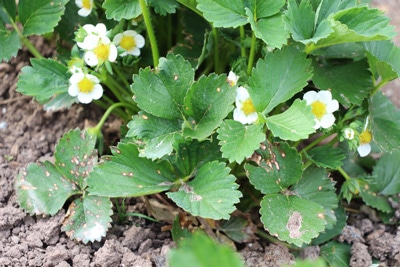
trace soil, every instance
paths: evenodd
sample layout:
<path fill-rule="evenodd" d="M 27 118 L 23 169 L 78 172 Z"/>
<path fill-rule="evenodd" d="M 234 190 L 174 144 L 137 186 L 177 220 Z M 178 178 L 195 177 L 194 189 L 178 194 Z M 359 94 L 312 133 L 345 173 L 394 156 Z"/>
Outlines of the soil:
<path fill-rule="evenodd" d="M 106 237 L 99 242 L 84 244 L 71 240 L 60 230 L 65 212 L 64 208 L 54 217 L 30 216 L 18 207 L 14 187 L 14 179 L 21 169 L 31 162 L 51 160 L 56 142 L 66 132 L 77 127 L 82 128 L 96 124 L 102 113 L 93 105 L 76 105 L 68 110 L 56 112 L 47 112 L 35 101 L 16 92 L 16 81 L 22 67 L 29 64 L 30 54 L 25 50 L 21 50 L 17 57 L 8 62 L 0 63 L 0 266 L 76 266 L 80 267 L 111 266 L 119 266 L 158 267 L 167 266 L 166 257 L 169 250 L 175 247 L 169 231 L 165 230 L 165 223 L 156 223 L 137 217 L 129 217 L 122 223 L 115 217 Z M 366 208 L 359 213 L 350 213 L 347 225 L 337 241 L 352 244 L 350 266 L 370 266 L 374 258 L 382 266 L 400 266 L 400 228 L 384 224 L 377 219 L 373 211 Z M 264 242 L 260 239 L 241 245 L 239 251 L 243 257 L 247 266 L 261 267 L 266 266 L 277 266 L 294 263 L 294 257 L 284 245 Z M 400 17 L 396 14 L 400 9 L 400 2 L 393 0 L 371 1 L 393 18 L 391 24 L 400 26 Z M 400 81 L 396 80 L 385 87 L 384 92 L 400 107 Z M 106 139 L 116 142 L 120 123 L 111 117 L 105 125 Z M 128 211 L 146 214 L 145 201 L 141 198 L 129 199 L 125 203 Z M 52 56 L 53 47 L 37 37 L 34 44 L 45 56 Z M 319 247 L 310 247 L 299 254 L 306 258 L 318 257 Z M 400 45 L 400 36 L 394 40 Z"/>

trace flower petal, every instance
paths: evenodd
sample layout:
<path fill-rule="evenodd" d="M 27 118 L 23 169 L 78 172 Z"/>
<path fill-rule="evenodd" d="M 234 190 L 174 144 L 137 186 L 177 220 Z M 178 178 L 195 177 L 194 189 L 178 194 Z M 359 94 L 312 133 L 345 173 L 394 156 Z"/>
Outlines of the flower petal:
<path fill-rule="evenodd" d="M 359 152 L 360 157 L 364 157 L 368 155 L 371 151 L 371 145 L 369 144 L 365 144 L 360 146 L 357 148 L 358 154 Z"/>
<path fill-rule="evenodd" d="M 247 89 L 245 87 L 241 86 L 237 88 L 237 94 L 236 99 L 242 101 L 246 100 L 246 99 L 250 98 L 250 96 Z"/>
<path fill-rule="evenodd" d="M 76 97 L 78 95 L 79 91 L 79 89 L 76 84 L 71 84 L 68 89 L 68 94 L 73 97 Z"/>
<path fill-rule="evenodd" d="M 81 93 L 79 93 L 78 96 L 79 103 L 80 102 L 84 104 L 87 104 L 91 102 L 93 98 L 92 98 L 91 94 Z"/>
<path fill-rule="evenodd" d="M 329 103 L 332 99 L 332 95 L 330 91 L 326 90 L 322 90 L 318 92 L 318 97 L 321 102 L 325 103 Z"/>
<path fill-rule="evenodd" d="M 115 45 L 114 44 L 110 44 L 109 49 L 110 49 L 109 51 L 109 55 L 108 59 L 110 62 L 114 62 L 116 59 L 118 55 L 118 51 Z"/>
<path fill-rule="evenodd" d="M 82 8 L 78 10 L 78 15 L 84 17 L 86 17 L 91 13 L 92 9 L 88 9 Z"/>
<path fill-rule="evenodd" d="M 145 44 L 145 40 L 143 36 L 139 34 L 136 34 L 134 37 L 136 44 L 136 45 L 138 48 L 142 48 Z"/>
<path fill-rule="evenodd" d="M 318 100 L 318 93 L 315 91 L 309 91 L 305 93 L 303 97 L 303 100 L 306 100 L 307 104 L 308 105 L 309 105 L 315 101 Z"/>
<path fill-rule="evenodd" d="M 330 127 L 334 124 L 335 120 L 335 116 L 331 113 L 327 113 L 329 114 L 326 114 L 321 118 L 320 123 L 321 127 L 326 129 Z"/>
<path fill-rule="evenodd" d="M 84 56 L 84 61 L 85 59 L 86 64 L 92 67 L 97 65 L 99 61 L 98 60 L 97 56 L 95 55 L 93 51 L 87 51 Z"/>
<path fill-rule="evenodd" d="M 339 104 L 337 100 L 333 99 L 334 100 L 330 100 L 327 104 L 326 102 L 326 110 L 328 113 L 332 113 L 338 110 L 339 108 Z"/>
<path fill-rule="evenodd" d="M 79 72 L 74 74 L 70 77 L 70 79 L 69 80 L 70 84 L 76 84 L 84 78 L 84 74 L 83 72 Z"/>
<path fill-rule="evenodd" d="M 100 84 L 96 84 L 96 86 L 95 84 L 93 90 L 91 94 L 92 98 L 96 100 L 101 98 L 103 94 L 103 89 L 101 85 Z"/>

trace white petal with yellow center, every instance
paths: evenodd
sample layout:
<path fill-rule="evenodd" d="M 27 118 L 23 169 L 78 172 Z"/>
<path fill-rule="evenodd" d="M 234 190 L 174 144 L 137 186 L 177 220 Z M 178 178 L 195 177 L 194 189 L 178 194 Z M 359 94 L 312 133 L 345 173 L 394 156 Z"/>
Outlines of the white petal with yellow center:
<path fill-rule="evenodd" d="M 79 72 L 72 75 L 69 81 L 70 85 L 68 89 L 68 93 L 73 97 L 77 97 L 79 102 L 87 104 L 91 102 L 94 99 L 100 99 L 103 93 L 103 88 L 99 83 L 99 79 L 95 76 L 90 74 L 86 74 Z"/>
<path fill-rule="evenodd" d="M 251 124 L 257 121 L 258 117 L 258 114 L 256 110 L 248 92 L 246 88 L 242 86 L 241 86 L 237 88 L 236 105 L 236 107 L 233 113 L 233 116 L 234 120 L 241 122 L 243 124 Z"/>
<path fill-rule="evenodd" d="M 332 126 L 335 122 L 335 118 L 333 112 L 339 109 L 339 104 L 337 100 L 332 99 L 332 95 L 331 92 L 326 90 L 327 91 L 318 91 L 320 92 L 313 91 L 309 91 L 305 93 L 303 99 L 307 101 L 307 105 L 311 105 L 312 111 L 315 117 L 315 124 L 314 129 L 322 128 L 328 128 Z"/>
<path fill-rule="evenodd" d="M 140 55 L 140 48 L 144 47 L 145 41 L 144 37 L 133 30 L 128 30 L 118 34 L 114 37 L 113 42 L 124 51 L 121 55 L 121 56 L 125 56 L 129 54 L 131 55 L 138 56 Z"/>
<path fill-rule="evenodd" d="M 75 4 L 80 8 L 78 11 L 78 15 L 82 16 L 83 17 L 87 17 L 91 12 L 93 8 L 93 0 L 75 0 Z"/>
<path fill-rule="evenodd" d="M 227 81 L 231 87 L 235 86 L 236 85 L 239 78 L 239 76 L 237 76 L 234 72 L 230 71 L 228 74 L 227 79 Z"/>

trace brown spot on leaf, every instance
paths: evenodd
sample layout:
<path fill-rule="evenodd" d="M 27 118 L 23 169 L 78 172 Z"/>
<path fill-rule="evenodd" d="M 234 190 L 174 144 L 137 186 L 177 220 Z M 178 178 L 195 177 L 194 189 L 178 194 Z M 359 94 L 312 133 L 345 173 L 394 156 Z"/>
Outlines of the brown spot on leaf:
<path fill-rule="evenodd" d="M 287 230 L 288 229 L 290 238 L 300 238 L 303 234 L 305 232 L 301 232 L 300 230 L 302 226 L 302 216 L 300 212 L 296 211 L 294 212 L 293 212 L 289 218 L 288 222 L 286 225 Z"/>

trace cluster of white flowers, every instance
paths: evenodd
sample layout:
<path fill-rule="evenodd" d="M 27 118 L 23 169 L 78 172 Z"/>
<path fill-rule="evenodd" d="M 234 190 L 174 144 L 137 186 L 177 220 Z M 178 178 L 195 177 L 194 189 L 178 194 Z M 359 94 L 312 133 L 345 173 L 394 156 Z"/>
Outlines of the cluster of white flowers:
<path fill-rule="evenodd" d="M 348 140 L 350 142 L 354 142 L 354 143 L 357 147 L 357 151 L 360 156 L 360 157 L 364 157 L 370 154 L 372 147 L 371 148 L 372 137 L 373 137 L 371 132 L 368 128 L 368 117 L 367 119 L 363 130 L 359 133 L 352 128 L 348 127 L 343 130 L 343 134 L 344 138 Z M 354 138 L 357 136 L 359 138 Z"/>

